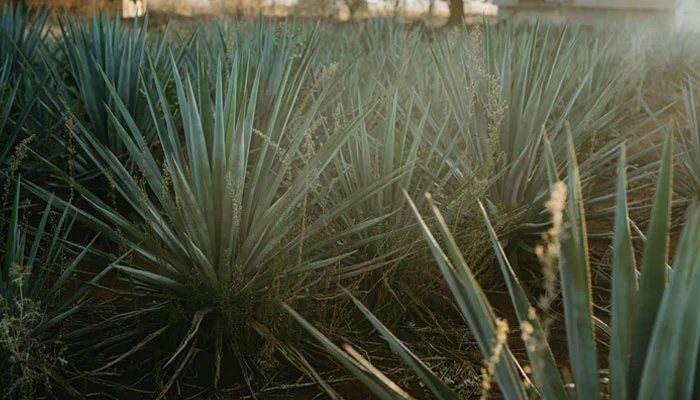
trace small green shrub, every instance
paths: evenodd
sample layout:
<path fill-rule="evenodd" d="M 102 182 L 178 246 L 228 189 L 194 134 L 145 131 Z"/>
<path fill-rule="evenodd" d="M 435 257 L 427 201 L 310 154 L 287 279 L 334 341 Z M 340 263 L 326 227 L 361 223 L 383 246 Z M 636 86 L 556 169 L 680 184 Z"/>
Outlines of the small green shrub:
<path fill-rule="evenodd" d="M 57 389 L 75 396 L 77 392 L 70 383 L 65 352 L 67 348 L 65 338 L 74 332 L 60 332 L 60 324 L 80 309 L 78 301 L 88 290 L 87 286 L 72 287 L 73 293 L 65 293 L 69 280 L 77 267 L 89 252 L 93 241 L 88 246 L 79 246 L 66 241 L 76 217 L 67 209 L 61 214 L 55 214 L 52 207 L 54 201 L 50 198 L 38 226 L 32 229 L 20 225 L 20 185 L 18 177 L 12 200 L 10 218 L 5 227 L 7 231 L 5 248 L 1 258 L 0 285 L 0 397 L 4 398 L 35 399 L 38 394 Z M 94 284 L 109 271 L 107 269 L 90 281 Z M 58 221 L 50 222 L 53 216 Z"/>

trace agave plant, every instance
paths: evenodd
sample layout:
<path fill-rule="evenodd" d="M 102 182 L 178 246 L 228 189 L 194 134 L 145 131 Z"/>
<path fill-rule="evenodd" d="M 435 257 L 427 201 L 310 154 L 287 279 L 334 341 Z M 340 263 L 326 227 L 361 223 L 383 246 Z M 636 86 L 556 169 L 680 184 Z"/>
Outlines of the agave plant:
<path fill-rule="evenodd" d="M 69 76 L 65 78 L 57 76 L 56 80 L 62 82 L 67 80 L 68 86 L 57 85 L 63 106 L 79 118 L 85 117 L 94 136 L 119 157 L 126 151 L 119 137 L 115 124 L 111 121 L 107 108 L 115 108 L 115 103 L 110 91 L 112 85 L 147 141 L 152 139 L 155 133 L 148 107 L 147 99 L 143 92 L 154 89 L 145 84 L 152 82 L 152 75 L 161 75 L 166 80 L 168 72 L 160 61 L 167 59 L 166 34 L 155 40 L 147 36 L 148 14 L 142 19 L 134 19 L 132 26 L 123 26 L 118 14 L 111 18 L 101 14 L 95 14 L 90 24 L 82 18 L 65 17 L 59 20 L 62 36 L 62 52 L 58 62 L 65 61 L 69 67 Z M 75 100 L 79 106 L 75 109 L 70 103 Z M 58 73 L 58 69 L 52 69 L 54 74 Z M 74 92 L 70 86 L 75 85 Z"/>
<path fill-rule="evenodd" d="M 601 69 L 600 61 L 605 53 L 605 46 L 584 42 L 579 32 L 559 31 L 538 25 L 520 30 L 507 28 L 495 31 L 486 23 L 483 35 L 476 35 L 471 39 L 437 41 L 434 56 L 445 100 L 436 99 L 430 103 L 442 103 L 440 115 L 433 115 L 436 121 L 427 126 L 441 126 L 445 107 L 449 110 L 449 130 L 456 134 L 439 136 L 439 146 L 452 160 L 450 166 L 462 181 L 485 180 L 489 182 L 485 199 L 490 209 L 499 214 L 501 219 L 514 218 L 512 230 L 540 234 L 546 218 L 542 205 L 548 193 L 548 180 L 545 165 L 539 161 L 546 136 L 550 139 L 557 164 L 561 169 L 566 161 L 566 131 L 570 131 L 581 159 L 584 184 L 594 175 L 601 176 L 601 171 L 593 171 L 594 167 L 611 165 L 615 154 L 612 150 L 620 138 L 611 132 L 623 115 L 618 95 L 628 89 L 620 84 L 619 71 Z M 610 193 L 591 193 L 590 203 Z M 447 205 L 444 210 L 449 218 L 451 206 Z M 596 139 L 605 138 L 602 146 Z"/>
<path fill-rule="evenodd" d="M 13 2 L 5 3 L 0 11 L 0 52 L 3 56 L 2 68 L 8 68 L 17 73 L 28 64 L 40 63 L 42 50 L 49 33 L 47 26 L 51 14 L 47 9 L 24 7 Z"/>
<path fill-rule="evenodd" d="M 433 207 L 439 231 L 446 244 L 442 247 L 433 235 L 418 211 L 414 209 L 438 264 L 486 360 L 486 379 L 495 378 L 506 399 L 523 399 L 535 396 L 550 399 L 611 397 L 617 399 L 694 398 L 699 390 L 695 374 L 700 346 L 700 324 L 692 311 L 700 280 L 697 244 L 700 239 L 700 210 L 692 208 L 688 215 L 685 229 L 679 244 L 672 269 L 667 268 L 667 258 L 672 179 L 671 138 L 666 141 L 648 235 L 640 270 L 636 268 L 627 204 L 626 162 L 624 146 L 620 155 L 614 241 L 611 327 L 594 317 L 591 293 L 590 269 L 581 188 L 572 142 L 568 142 L 570 162 L 568 192 L 562 184 L 558 184 L 553 216 L 553 240 L 548 247 L 558 259 L 570 361 L 573 378 L 568 390 L 548 343 L 543 324 L 515 274 L 483 208 L 484 217 L 518 320 L 529 361 L 527 365 L 515 358 L 500 334 L 503 323 L 498 321 L 486 297 L 473 276 L 439 211 Z M 371 368 L 359 354 L 346 345 L 344 350 L 337 347 L 289 307 L 288 311 L 332 354 L 380 398 L 402 399 L 411 397 L 382 374 Z M 442 399 L 456 399 L 457 395 L 356 299 L 357 305 L 392 347 L 413 370 L 436 397 Z M 610 334 L 609 368 L 599 369 L 595 337 L 595 325 Z M 556 174 L 550 174 L 551 181 L 556 181 Z M 555 171 L 550 157 L 550 171 Z"/>
<path fill-rule="evenodd" d="M 67 208 L 61 213 L 56 213 L 53 208 L 53 199 L 49 200 L 43 211 L 39 224 L 34 228 L 22 227 L 19 179 L 17 180 L 10 208 L 9 220 L 2 225 L 7 232 L 5 249 L 2 254 L 0 268 L 0 372 L 1 394 L 5 398 L 35 398 L 36 393 L 52 387 L 67 390 L 73 395 L 78 394 L 65 375 L 65 337 L 73 332 L 64 332 L 58 335 L 60 325 L 82 308 L 79 301 L 89 289 L 88 285 L 75 286 L 69 283 L 76 269 L 87 256 L 97 236 L 87 245 L 83 246 L 71 243 L 67 240 L 77 216 Z M 90 283 L 96 283 L 108 272 L 109 267 L 92 279 Z M 68 291 L 69 284 L 72 291 Z"/>
<path fill-rule="evenodd" d="M 85 187 L 74 182 L 75 191 L 94 206 L 96 215 L 80 210 L 80 219 L 136 254 L 132 263 L 121 262 L 115 268 L 131 278 L 134 293 L 156 300 L 157 307 L 149 307 L 151 321 L 160 321 L 164 309 L 171 309 L 172 317 L 146 336 L 127 356 L 162 334 L 174 334 L 183 317 L 192 327 L 162 365 L 171 378 L 163 384 L 162 397 L 193 359 L 198 347 L 213 341 L 216 364 L 212 371 L 217 385 L 223 356 L 233 352 L 245 373 L 250 357 L 257 357 L 272 334 L 287 337 L 280 324 L 278 300 L 301 301 L 315 288 L 344 271 L 336 265 L 349 253 L 342 246 L 342 239 L 384 219 L 380 217 L 355 222 L 350 226 L 337 223 L 339 217 L 354 204 L 365 200 L 391 182 L 391 177 L 381 179 L 333 204 L 325 204 L 323 219 L 316 216 L 320 206 L 310 192 L 322 184 L 322 174 L 358 125 L 357 119 L 319 144 L 312 136 L 320 117 L 317 111 L 326 101 L 335 101 L 332 83 L 326 86 L 305 106 L 295 94 L 303 83 L 291 80 L 294 65 L 287 65 L 268 123 L 259 126 L 255 118 L 257 99 L 260 94 L 261 72 L 252 75 L 249 54 L 237 50 L 232 57 L 231 71 L 225 74 L 219 59 L 213 88 L 209 83 L 207 60 L 202 60 L 195 80 L 177 70 L 173 75 L 177 94 L 177 104 L 170 104 L 164 91 L 164 82 L 154 77 L 154 91 L 146 94 L 159 145 L 150 148 L 116 89 L 110 85 L 115 109 L 107 109 L 124 145 L 138 169 L 134 177 L 122 162 L 90 134 L 75 138 L 77 143 L 103 171 L 126 206 L 116 210 Z M 34 192 L 46 197 L 48 192 L 33 184 Z M 115 357 L 110 367 L 127 357 Z M 175 69 L 177 60 L 170 58 Z"/>
<path fill-rule="evenodd" d="M 216 77 L 216 60 L 232 57 L 240 57 L 240 53 L 236 53 L 236 49 L 249 49 L 244 53 L 249 58 L 251 74 L 261 74 L 258 102 L 256 106 L 256 120 L 263 120 L 271 114 L 286 71 L 291 63 L 294 67 L 287 86 L 301 89 L 300 82 L 309 79 L 306 75 L 309 67 L 316 68 L 317 50 L 319 38 L 314 29 L 286 22 L 282 24 L 267 22 L 261 18 L 256 25 L 251 26 L 242 22 L 225 20 L 216 23 L 211 26 L 199 25 L 193 34 L 186 38 L 178 36 L 183 62 L 194 75 L 201 65 L 202 58 L 214 60 L 206 63 L 210 68 L 208 76 Z M 253 80 L 247 80 L 248 84 L 252 84 Z M 228 62 L 223 66 L 227 68 Z"/>
<path fill-rule="evenodd" d="M 350 194 L 373 185 L 379 180 L 392 179 L 391 184 L 362 203 L 355 204 L 351 210 L 341 216 L 348 225 L 352 221 L 391 215 L 382 225 L 383 236 L 398 238 L 403 230 L 413 225 L 402 190 L 408 190 L 419 193 L 428 185 L 426 177 L 417 168 L 420 155 L 422 124 L 413 125 L 412 109 L 399 104 L 397 94 L 391 97 L 380 94 L 380 101 L 385 104 L 366 104 L 359 92 L 356 101 L 357 107 L 356 116 L 362 116 L 355 133 L 348 141 L 338 156 L 332 162 L 334 167 L 325 171 L 325 180 L 331 184 L 315 194 L 319 201 L 334 203 Z M 331 137 L 335 131 L 340 129 L 348 123 L 342 104 L 338 104 L 332 121 L 325 125 L 322 137 Z M 358 239 L 358 244 L 374 235 L 369 228 Z M 397 239 L 395 244 L 399 245 L 401 241 Z M 382 256 L 377 253 L 370 257 Z"/>

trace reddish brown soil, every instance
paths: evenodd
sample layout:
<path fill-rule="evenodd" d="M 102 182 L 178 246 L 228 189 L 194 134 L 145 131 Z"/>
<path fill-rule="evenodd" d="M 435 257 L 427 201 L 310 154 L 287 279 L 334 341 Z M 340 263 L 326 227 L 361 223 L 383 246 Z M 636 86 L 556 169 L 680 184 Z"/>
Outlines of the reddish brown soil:
<path fill-rule="evenodd" d="M 73 13 L 79 13 L 90 14 L 95 11 L 102 11 L 113 12 L 121 7 L 121 0 L 24 0 L 25 4 L 37 7 L 46 7 L 58 9 L 64 9 Z M 0 0 L 0 5 L 2 5 L 14 0 Z M 15 0 L 14 2 L 18 3 L 20 2 Z"/>

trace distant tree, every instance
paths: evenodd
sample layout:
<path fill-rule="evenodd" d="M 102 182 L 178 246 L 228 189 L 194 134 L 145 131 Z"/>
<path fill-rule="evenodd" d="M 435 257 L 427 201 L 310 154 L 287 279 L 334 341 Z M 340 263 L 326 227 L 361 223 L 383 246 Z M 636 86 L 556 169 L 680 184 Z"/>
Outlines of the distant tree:
<path fill-rule="evenodd" d="M 435 0 L 429 0 L 429 4 L 427 13 L 429 18 L 433 16 L 435 5 Z"/>
<path fill-rule="evenodd" d="M 365 0 L 343 0 L 345 4 L 348 8 L 349 14 L 349 16 L 351 20 L 355 18 L 357 12 L 361 10 L 363 10 L 367 8 L 367 4 Z"/>
<path fill-rule="evenodd" d="M 449 25 L 454 25 L 461 24 L 463 20 L 464 16 L 464 0 L 449 0 L 449 17 L 447 23 Z"/>

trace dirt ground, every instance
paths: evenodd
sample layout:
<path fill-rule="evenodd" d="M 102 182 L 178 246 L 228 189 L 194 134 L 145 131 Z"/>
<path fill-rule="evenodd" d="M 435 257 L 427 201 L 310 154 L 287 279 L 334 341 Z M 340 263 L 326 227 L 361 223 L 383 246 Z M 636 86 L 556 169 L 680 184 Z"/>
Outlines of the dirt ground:
<path fill-rule="evenodd" d="M 88 14 L 100 10 L 109 12 L 113 12 L 121 7 L 121 0 L 26 0 L 22 1 L 14 1 L 17 3 L 23 3 L 36 7 L 47 7 L 59 9 L 65 9 L 72 13 L 84 13 Z M 3 5 L 13 0 L 0 0 L 0 5 Z"/>

